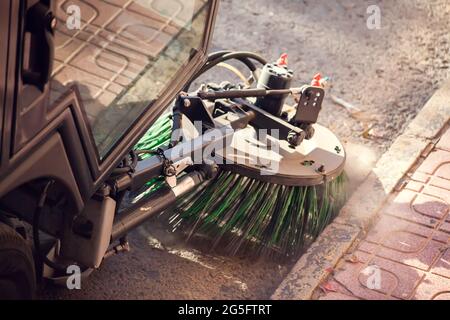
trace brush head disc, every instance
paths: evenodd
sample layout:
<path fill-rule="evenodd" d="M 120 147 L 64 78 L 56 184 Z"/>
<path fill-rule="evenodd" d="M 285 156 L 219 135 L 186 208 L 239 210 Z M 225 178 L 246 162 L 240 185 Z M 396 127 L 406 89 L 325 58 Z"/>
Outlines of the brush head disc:
<path fill-rule="evenodd" d="M 299 146 L 293 147 L 285 140 L 280 140 L 274 137 L 249 126 L 235 133 L 231 142 L 226 148 L 219 150 L 216 154 L 223 159 L 222 163 L 225 169 L 255 179 L 276 184 L 291 186 L 310 186 L 322 184 L 335 178 L 341 174 L 344 169 L 346 155 L 344 147 L 337 137 L 328 129 L 318 124 L 314 124 L 315 133 L 312 139 L 303 141 Z"/>

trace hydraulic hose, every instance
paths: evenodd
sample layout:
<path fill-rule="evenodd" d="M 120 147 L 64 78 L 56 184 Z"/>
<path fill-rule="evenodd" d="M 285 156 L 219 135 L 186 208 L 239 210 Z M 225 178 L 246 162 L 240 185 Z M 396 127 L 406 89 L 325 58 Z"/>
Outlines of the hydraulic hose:
<path fill-rule="evenodd" d="M 33 240 L 38 259 L 39 259 L 39 267 L 41 261 L 50 267 L 58 271 L 64 271 L 64 273 L 66 269 L 65 267 L 54 262 L 50 260 L 44 255 L 43 255 L 41 251 L 39 231 L 40 219 L 41 214 L 45 204 L 47 198 L 48 190 L 54 183 L 54 180 L 49 180 L 45 186 L 40 196 L 33 218 Z"/>
<path fill-rule="evenodd" d="M 206 63 L 203 67 L 191 80 L 184 88 L 184 91 L 189 91 L 189 88 L 193 81 L 214 67 L 223 62 L 230 60 L 236 60 L 240 61 L 245 64 L 252 73 L 256 81 L 257 81 L 255 72 L 257 69 L 255 65 L 251 60 L 254 60 L 264 65 L 268 62 L 260 55 L 252 52 L 242 51 L 233 52 L 229 51 L 221 51 L 210 54 Z"/>
<path fill-rule="evenodd" d="M 230 52 L 223 54 L 217 55 L 213 55 L 208 58 L 208 61 L 205 66 L 201 69 L 200 73 L 204 73 L 216 65 L 222 62 L 234 59 L 238 60 L 242 62 L 253 72 L 257 69 L 250 59 L 255 60 L 264 65 L 268 62 L 264 58 L 257 54 L 252 52 L 247 52 L 243 51 L 241 52 Z"/>

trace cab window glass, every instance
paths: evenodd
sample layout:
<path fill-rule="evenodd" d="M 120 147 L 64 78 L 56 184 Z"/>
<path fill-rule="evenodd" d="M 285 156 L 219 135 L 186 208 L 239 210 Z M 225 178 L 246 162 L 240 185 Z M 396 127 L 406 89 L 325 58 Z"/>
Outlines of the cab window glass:
<path fill-rule="evenodd" d="M 57 4 L 56 13 L 58 20 L 55 36 L 55 56 L 51 92 L 51 104 L 57 103 L 58 98 L 67 91 L 69 86 L 76 86 L 82 98 L 82 101 L 100 157 L 103 158 L 108 153 L 152 102 L 156 100 L 173 79 L 177 73 L 188 61 L 194 51 L 202 45 L 210 6 L 207 0 L 59 0 Z"/>

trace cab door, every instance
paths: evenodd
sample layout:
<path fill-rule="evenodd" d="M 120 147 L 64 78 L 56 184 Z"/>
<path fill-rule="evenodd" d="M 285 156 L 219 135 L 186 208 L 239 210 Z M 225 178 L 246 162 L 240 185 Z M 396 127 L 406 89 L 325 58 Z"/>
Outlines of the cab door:
<path fill-rule="evenodd" d="M 7 66 L 8 41 L 9 27 L 9 19 L 10 1 L 2 1 L 0 4 L 0 62 L 0 119 L 3 119 L 5 105 L 6 84 Z M 0 151 L 3 144 L 2 142 L 3 132 L 3 120 L 0 120 Z M 2 157 L 2 151 L 0 154 L 0 160 Z"/>

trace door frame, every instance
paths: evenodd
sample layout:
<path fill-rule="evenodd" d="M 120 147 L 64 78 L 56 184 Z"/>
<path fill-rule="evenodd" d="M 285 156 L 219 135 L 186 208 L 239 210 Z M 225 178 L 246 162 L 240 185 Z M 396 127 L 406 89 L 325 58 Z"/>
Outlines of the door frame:
<path fill-rule="evenodd" d="M 0 149 L 3 145 L 3 118 L 5 107 L 5 103 L 7 87 L 7 77 L 8 55 L 9 34 L 10 14 L 10 0 L 6 1 L 0 1 L 0 43 L 2 44 L 0 47 L 0 120 Z M 0 157 L 1 159 L 5 150 L 1 149 Z"/>
<path fill-rule="evenodd" d="M 3 15 L 0 20 L 0 32 L 5 33 L 7 37 L 6 43 L 2 43 L 0 50 L 0 75 L 1 79 L 0 88 L 0 114 L 1 118 L 0 125 L 0 130 L 1 134 L 0 143 L 1 150 L 0 157 L 0 167 L 4 167 L 8 164 L 11 154 L 11 129 L 13 114 L 13 106 L 15 91 L 15 67 L 16 59 L 15 54 L 16 52 L 14 42 L 12 40 L 15 35 L 14 30 L 14 23 L 17 23 L 17 19 L 12 19 L 13 14 L 18 14 L 18 4 L 12 0 L 8 0 L 4 1 L 0 1 L 0 11 Z"/>

